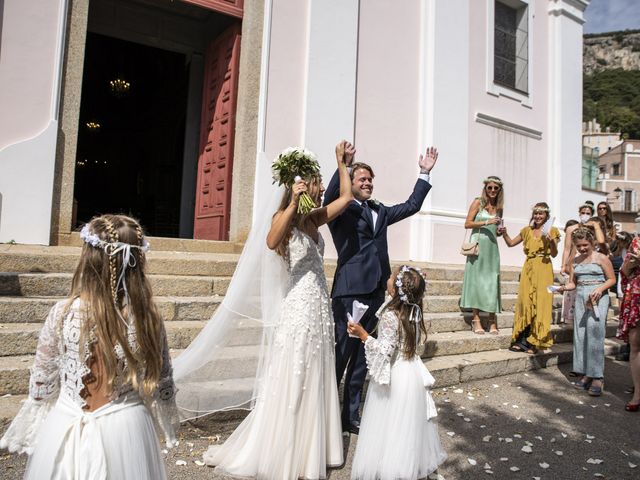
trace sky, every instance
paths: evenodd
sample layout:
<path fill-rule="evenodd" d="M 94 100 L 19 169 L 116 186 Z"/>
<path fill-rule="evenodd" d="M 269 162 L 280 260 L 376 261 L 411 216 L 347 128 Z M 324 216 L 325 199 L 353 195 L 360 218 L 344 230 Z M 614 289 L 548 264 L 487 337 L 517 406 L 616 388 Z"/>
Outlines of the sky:
<path fill-rule="evenodd" d="M 592 0 L 586 10 L 586 22 L 584 26 L 584 33 L 597 33 L 630 29 L 640 29 L 640 0 Z"/>

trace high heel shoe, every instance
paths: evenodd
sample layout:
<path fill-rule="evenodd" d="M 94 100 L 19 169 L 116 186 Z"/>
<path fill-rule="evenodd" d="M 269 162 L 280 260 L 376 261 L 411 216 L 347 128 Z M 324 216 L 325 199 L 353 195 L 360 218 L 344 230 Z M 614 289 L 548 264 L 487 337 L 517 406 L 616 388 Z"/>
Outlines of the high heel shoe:
<path fill-rule="evenodd" d="M 601 396 L 604 386 L 604 382 L 602 381 L 600 386 L 592 386 L 594 385 L 589 386 L 588 390 L 588 394 L 591 396 L 596 397 Z"/>
<path fill-rule="evenodd" d="M 482 325 L 482 324 L 481 320 L 475 321 L 477 320 L 472 320 L 471 331 L 475 334 L 481 335 L 485 334 L 485 331 Z"/>
<path fill-rule="evenodd" d="M 625 410 L 629 412 L 637 412 L 640 408 L 640 403 L 634 404 L 630 403 L 627 403 L 625 406 Z"/>

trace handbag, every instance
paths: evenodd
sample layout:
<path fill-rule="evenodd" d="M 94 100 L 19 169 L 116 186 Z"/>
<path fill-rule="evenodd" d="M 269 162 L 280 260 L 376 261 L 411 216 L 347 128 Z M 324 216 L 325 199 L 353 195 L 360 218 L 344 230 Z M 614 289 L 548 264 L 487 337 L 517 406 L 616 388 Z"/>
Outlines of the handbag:
<path fill-rule="evenodd" d="M 464 240 L 461 247 L 460 252 L 463 256 L 477 256 L 479 253 L 479 244 L 477 240 L 473 242 L 470 241 L 471 233 L 470 234 L 471 229 L 467 229 L 469 230 L 469 241 L 467 241 L 467 234 L 465 233 Z"/>

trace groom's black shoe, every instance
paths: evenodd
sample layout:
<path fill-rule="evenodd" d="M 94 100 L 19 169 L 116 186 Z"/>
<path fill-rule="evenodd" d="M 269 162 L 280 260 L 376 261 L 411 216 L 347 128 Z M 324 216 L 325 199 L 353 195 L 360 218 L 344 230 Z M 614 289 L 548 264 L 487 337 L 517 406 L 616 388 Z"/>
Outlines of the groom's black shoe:
<path fill-rule="evenodd" d="M 353 422 L 343 424 L 342 429 L 343 431 L 347 431 L 352 434 L 359 435 L 360 422 L 358 421 L 351 421 Z"/>

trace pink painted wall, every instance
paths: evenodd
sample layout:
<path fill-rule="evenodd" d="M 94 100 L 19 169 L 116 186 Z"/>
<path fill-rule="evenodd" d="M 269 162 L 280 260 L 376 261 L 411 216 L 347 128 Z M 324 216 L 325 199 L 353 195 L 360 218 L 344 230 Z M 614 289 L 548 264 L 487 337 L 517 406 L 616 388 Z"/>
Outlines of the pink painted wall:
<path fill-rule="evenodd" d="M 273 159 L 280 151 L 289 146 L 299 145 L 303 141 L 305 90 L 306 79 L 307 33 L 308 4 L 304 1 L 274 1 L 272 8 L 268 82 L 266 113 L 265 151 L 268 159 Z"/>
<path fill-rule="evenodd" d="M 533 37 L 529 52 L 529 61 L 533 63 L 533 70 L 529 85 L 532 98 L 531 108 L 524 106 L 518 101 L 502 96 L 498 97 L 487 93 L 487 52 L 486 45 L 487 31 L 487 1 L 494 0 L 470 1 L 470 20 L 469 111 L 468 123 L 469 129 L 469 158 L 467 196 L 469 202 L 481 192 L 483 178 L 492 174 L 500 176 L 505 183 L 505 210 L 506 224 L 513 237 L 524 224 L 521 220 L 529 220 L 531 206 L 539 201 L 549 201 L 547 180 L 548 136 L 548 22 L 547 1 L 538 1 L 531 4 L 535 9 L 532 25 Z M 475 122 L 475 115 L 479 112 L 542 132 L 542 139 L 538 140 Z M 521 246 L 509 250 L 501 243 L 502 263 L 507 264 L 519 264 L 522 258 Z"/>
<path fill-rule="evenodd" d="M 55 69 L 57 50 L 58 27 L 57 20 L 62 2 L 46 0 L 4 0 L 2 35 L 0 42 L 0 103 L 2 110 L 0 117 L 0 150 L 10 145 L 37 135 L 47 126 L 50 120 L 54 85 L 56 73 Z"/>
<path fill-rule="evenodd" d="M 360 3 L 359 41 L 355 137 L 358 160 L 371 164 L 376 174 L 374 196 L 388 205 L 405 201 L 412 190 L 417 177 L 419 106 L 419 30 L 420 8 L 419 1 L 394 2 L 392 9 L 389 0 L 368 0 Z M 388 239 L 391 259 L 407 259 L 409 250 L 409 221 L 404 221 L 390 227 Z"/>

